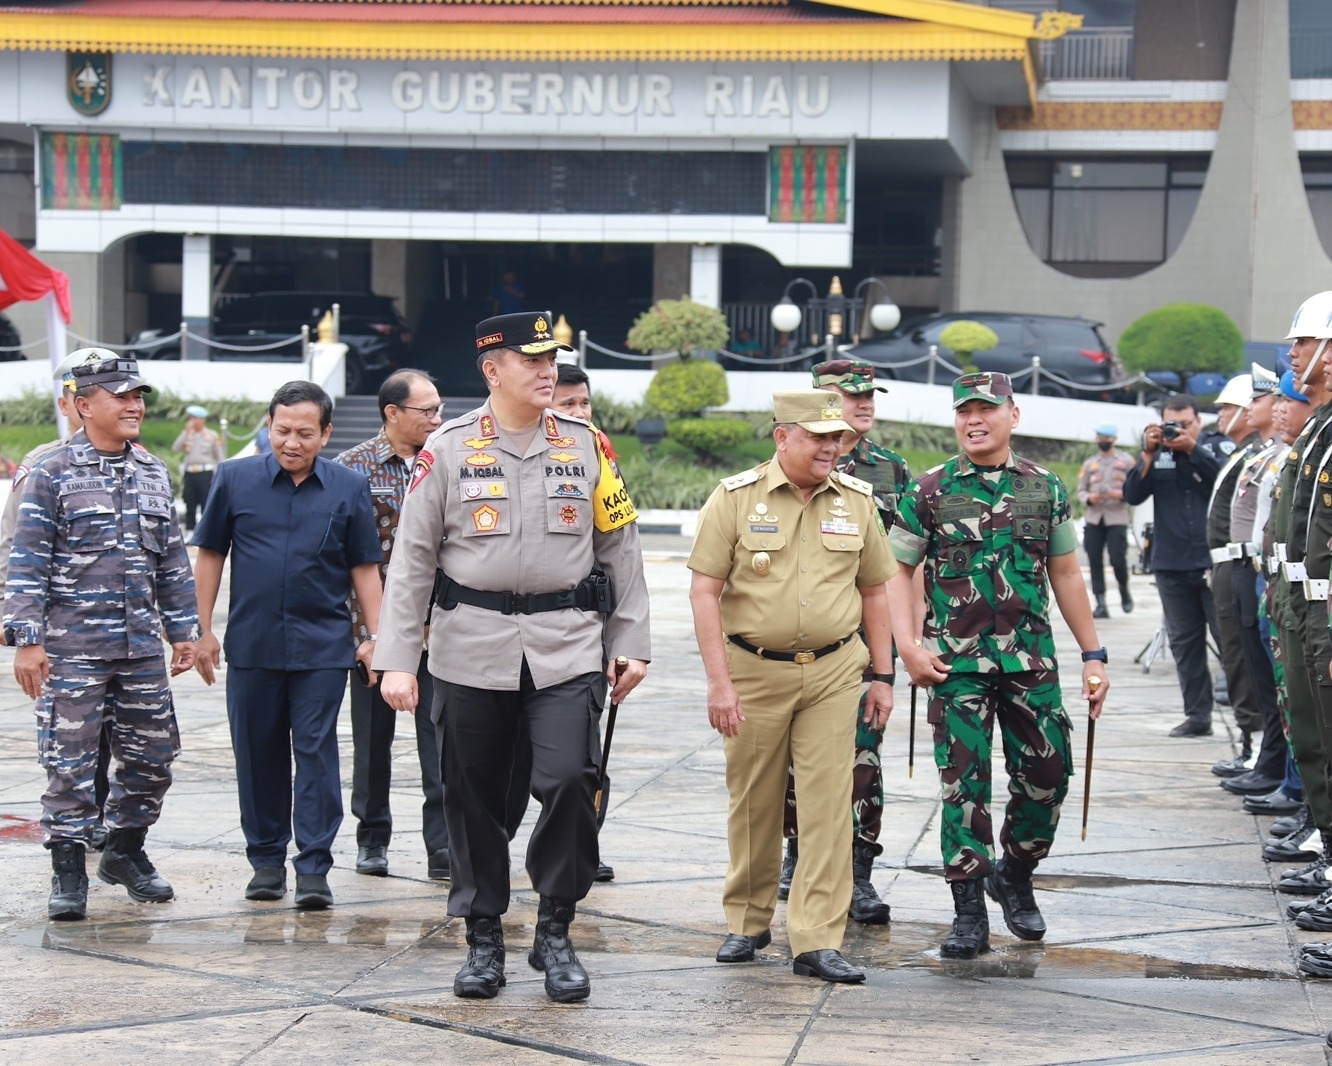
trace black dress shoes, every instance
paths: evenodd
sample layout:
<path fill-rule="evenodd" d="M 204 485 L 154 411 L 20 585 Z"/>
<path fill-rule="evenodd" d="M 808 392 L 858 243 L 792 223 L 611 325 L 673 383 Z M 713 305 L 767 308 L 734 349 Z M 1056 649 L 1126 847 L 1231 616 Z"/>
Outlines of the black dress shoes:
<path fill-rule="evenodd" d="M 302 910 L 323 910 L 333 906 L 334 901 L 332 892 L 324 875 L 312 874 L 302 874 L 298 872 L 296 879 L 296 889 L 294 900 L 296 908 Z"/>
<path fill-rule="evenodd" d="M 1301 804 L 1286 795 L 1278 788 L 1267 794 L 1246 796 L 1243 802 L 1243 808 L 1247 813 L 1270 815 L 1282 815 L 1292 813 L 1300 809 Z"/>
<path fill-rule="evenodd" d="M 796 976 L 817 977 L 829 982 L 844 983 L 859 983 L 865 980 L 864 972 L 854 967 L 844 959 L 840 952 L 832 949 L 821 949 L 799 954 L 793 961 L 793 971 Z"/>
<path fill-rule="evenodd" d="M 1220 782 L 1220 787 L 1234 794 L 1241 795 L 1266 795 L 1279 788 L 1282 780 L 1272 778 L 1254 771 L 1249 771 L 1239 775 L 1228 777 Z"/>
<path fill-rule="evenodd" d="M 355 870 L 359 874 L 377 876 L 388 876 L 387 847 L 381 845 L 359 846 Z"/>
<path fill-rule="evenodd" d="M 608 864 L 599 861 L 597 871 L 594 877 L 594 881 L 600 883 L 605 883 L 613 881 L 615 876 L 613 867 Z"/>
<path fill-rule="evenodd" d="M 754 961 L 756 952 L 771 945 L 771 930 L 765 930 L 756 936 L 752 937 L 741 934 L 728 934 L 716 954 L 716 961 L 722 963 L 740 963 Z"/>
<path fill-rule="evenodd" d="M 1213 735 L 1213 729 L 1211 723 L 1190 718 L 1185 720 L 1170 731 L 1169 737 L 1204 737 Z"/>
<path fill-rule="evenodd" d="M 255 901 L 267 901 L 278 900 L 284 897 L 287 890 L 286 871 L 284 866 L 268 867 L 256 869 L 245 890 L 245 899 Z"/>
<path fill-rule="evenodd" d="M 451 862 L 449 849 L 445 848 L 428 855 L 427 866 L 428 878 L 434 880 L 447 880 L 451 878 Z"/>

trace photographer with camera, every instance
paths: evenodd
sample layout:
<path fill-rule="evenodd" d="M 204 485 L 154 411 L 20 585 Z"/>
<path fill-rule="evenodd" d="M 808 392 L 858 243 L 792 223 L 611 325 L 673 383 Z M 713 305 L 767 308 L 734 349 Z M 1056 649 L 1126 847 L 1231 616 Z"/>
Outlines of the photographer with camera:
<path fill-rule="evenodd" d="M 1173 737 L 1212 735 L 1213 685 L 1207 661 L 1207 631 L 1216 632 L 1215 610 L 1207 580 L 1210 558 L 1206 543 L 1206 523 L 1212 489 L 1225 455 L 1220 442 L 1200 442 L 1201 425 L 1196 400 L 1186 393 L 1169 396 L 1163 406 L 1162 423 L 1146 427 L 1141 455 L 1123 483 L 1123 499 L 1134 506 L 1153 498 L 1155 503 L 1152 567 L 1160 596 L 1170 647 L 1175 658 L 1186 718 L 1169 733 Z"/>

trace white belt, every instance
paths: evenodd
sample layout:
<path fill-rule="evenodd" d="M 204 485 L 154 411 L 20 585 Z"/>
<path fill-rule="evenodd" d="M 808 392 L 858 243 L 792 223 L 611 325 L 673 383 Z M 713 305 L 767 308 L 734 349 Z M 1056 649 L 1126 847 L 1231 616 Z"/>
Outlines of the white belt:
<path fill-rule="evenodd" d="M 1275 559 L 1279 562 L 1285 562 L 1287 558 L 1287 545 L 1283 542 L 1274 544 L 1274 553 Z"/>
<path fill-rule="evenodd" d="M 1229 546 L 1216 547 L 1209 550 L 1210 559 L 1213 564 L 1229 561 L 1232 557 L 1229 551 Z"/>
<path fill-rule="evenodd" d="M 1327 601 L 1329 593 L 1329 581 L 1325 579 L 1314 579 L 1306 578 L 1303 582 L 1306 600 L 1311 601 Z"/>
<path fill-rule="evenodd" d="M 1292 584 L 1305 582 L 1307 576 L 1304 562 L 1287 562 L 1281 563 L 1281 568 L 1286 580 Z"/>
<path fill-rule="evenodd" d="M 1265 561 L 1265 571 L 1268 576 L 1276 576 L 1280 568 L 1280 561 L 1276 555 L 1272 555 L 1263 557 Z"/>

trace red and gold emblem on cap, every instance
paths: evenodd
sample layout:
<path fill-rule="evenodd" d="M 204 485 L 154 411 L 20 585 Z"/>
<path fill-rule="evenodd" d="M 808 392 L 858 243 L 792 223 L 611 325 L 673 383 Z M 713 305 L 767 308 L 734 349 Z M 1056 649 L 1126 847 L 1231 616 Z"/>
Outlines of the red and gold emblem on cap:
<path fill-rule="evenodd" d="M 408 491 L 412 492 L 423 481 L 430 471 L 434 462 L 433 453 L 423 448 L 417 454 Z"/>
<path fill-rule="evenodd" d="M 502 333 L 493 333 L 476 340 L 476 348 L 480 350 L 493 346 L 501 345 L 504 341 L 504 337 Z"/>
<path fill-rule="evenodd" d="M 568 526 L 576 526 L 578 522 L 578 513 L 577 508 L 573 505 L 565 505 L 560 509 L 559 514 L 561 522 Z"/>
<path fill-rule="evenodd" d="M 485 504 L 471 512 L 476 532 L 494 532 L 498 524 L 499 512 L 488 504 Z"/>
<path fill-rule="evenodd" d="M 493 415 L 488 414 L 484 414 L 480 416 L 478 431 L 481 437 L 492 438 L 497 438 L 497 432 L 496 423 Z"/>
<path fill-rule="evenodd" d="M 571 463 L 579 460 L 580 456 L 576 454 L 562 451 L 549 454 L 549 459 L 558 463 Z"/>
<path fill-rule="evenodd" d="M 484 467 L 496 464 L 498 461 L 494 456 L 482 451 L 466 457 L 464 461 L 467 465 L 475 467 Z"/>
<path fill-rule="evenodd" d="M 549 324 L 543 316 L 538 316 L 533 325 L 533 334 L 535 339 L 550 339 Z"/>
<path fill-rule="evenodd" d="M 474 437 L 464 440 L 463 444 L 467 447 L 477 450 L 483 449 L 494 443 L 496 437 Z"/>

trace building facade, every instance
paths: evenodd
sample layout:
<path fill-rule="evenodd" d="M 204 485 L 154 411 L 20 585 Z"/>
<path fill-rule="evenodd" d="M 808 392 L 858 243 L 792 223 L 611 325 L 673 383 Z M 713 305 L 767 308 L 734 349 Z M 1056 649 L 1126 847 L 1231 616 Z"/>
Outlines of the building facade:
<path fill-rule="evenodd" d="M 1279 338 L 1300 299 L 1332 281 L 1332 40 L 1332 18 L 1319 0 L 1005 0 L 987 5 L 949 0 L 710 0 L 492 3 L 257 0 L 246 2 L 87 0 L 10 6 L 0 24 L 0 225 L 72 277 L 77 335 L 118 343 L 149 325 L 207 332 L 218 307 L 239 294 L 287 290 L 374 291 L 395 297 L 416 334 L 416 360 L 445 374 L 465 373 L 469 324 L 510 300 L 552 308 L 607 347 L 621 347 L 629 323 L 656 298 L 689 294 L 753 331 L 760 351 L 774 348 L 766 312 L 796 275 L 826 284 L 875 277 L 906 311 L 977 309 L 1083 315 L 1104 322 L 1112 339 L 1141 313 L 1176 299 L 1220 305 L 1252 339 Z"/>

